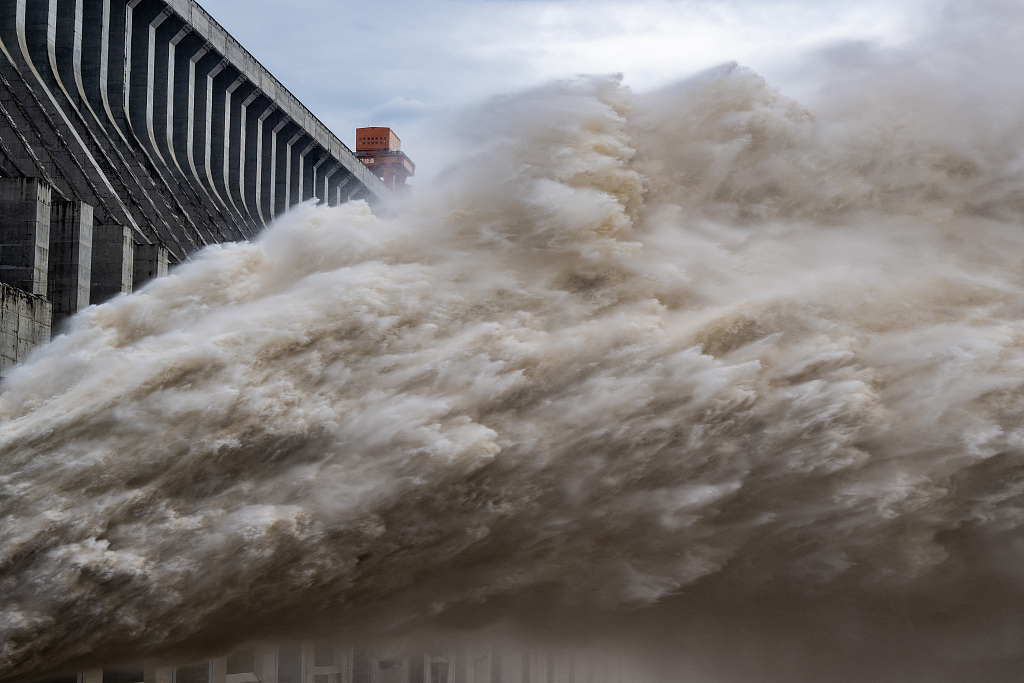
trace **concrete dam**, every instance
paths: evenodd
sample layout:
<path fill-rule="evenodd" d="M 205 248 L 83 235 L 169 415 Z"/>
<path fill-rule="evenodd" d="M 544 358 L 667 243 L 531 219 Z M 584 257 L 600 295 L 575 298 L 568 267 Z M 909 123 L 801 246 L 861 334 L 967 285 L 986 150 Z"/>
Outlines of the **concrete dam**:
<path fill-rule="evenodd" d="M 32 347 L 46 341 L 62 320 L 88 305 L 130 291 L 206 245 L 250 238 L 272 219 L 296 203 L 315 198 L 333 205 L 359 198 L 374 204 L 391 191 L 353 153 L 193 0 L 0 0 L 0 365 L 0 374 L 25 358 Z"/>

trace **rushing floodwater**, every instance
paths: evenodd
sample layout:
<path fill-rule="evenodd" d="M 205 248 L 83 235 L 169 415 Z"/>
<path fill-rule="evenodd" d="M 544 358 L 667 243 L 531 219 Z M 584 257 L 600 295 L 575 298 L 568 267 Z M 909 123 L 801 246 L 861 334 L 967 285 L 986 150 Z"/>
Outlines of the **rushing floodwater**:
<path fill-rule="evenodd" d="M 793 102 L 744 69 L 724 68 L 658 94 L 635 96 L 612 78 L 582 78 L 491 102 L 475 114 L 467 162 L 383 220 L 358 203 L 336 208 L 300 206 L 253 243 L 214 247 L 138 293 L 83 312 L 68 331 L 10 376 L 0 402 L 0 677 L 106 659 L 217 647 L 236 639 L 354 628 L 363 633 L 504 626 L 531 637 L 617 643 L 651 666 L 656 681 L 902 681 L 1017 680 L 1024 659 L 1024 91 L 984 61 L 890 61 L 854 50 L 843 79 L 808 104 Z"/>

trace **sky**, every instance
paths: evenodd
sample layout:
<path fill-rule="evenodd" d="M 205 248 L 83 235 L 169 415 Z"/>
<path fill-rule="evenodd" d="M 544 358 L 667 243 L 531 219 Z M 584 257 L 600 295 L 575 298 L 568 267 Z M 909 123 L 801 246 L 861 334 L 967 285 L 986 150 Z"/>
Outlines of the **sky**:
<path fill-rule="evenodd" d="M 656 89 L 722 63 L 733 61 L 753 69 L 788 94 L 798 94 L 803 62 L 815 51 L 850 42 L 896 45 L 912 33 L 929 0 L 631 0 L 363 0 L 199 0 L 203 6 L 345 143 L 352 147 L 356 126 L 390 125 L 403 140 L 403 148 L 418 164 L 418 178 L 430 177 L 453 155 L 450 138 L 436 133 L 456 119 L 459 109 L 497 94 L 512 92 L 576 74 L 621 73 L 626 84 L 638 91 Z"/>

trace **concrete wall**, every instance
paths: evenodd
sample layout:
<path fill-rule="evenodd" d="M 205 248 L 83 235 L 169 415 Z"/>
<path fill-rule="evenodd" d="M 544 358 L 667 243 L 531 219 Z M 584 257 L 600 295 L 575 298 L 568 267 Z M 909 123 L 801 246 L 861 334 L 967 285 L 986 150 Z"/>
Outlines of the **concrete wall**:
<path fill-rule="evenodd" d="M 93 211 L 91 206 L 81 201 L 58 200 L 51 205 L 50 214 L 47 289 L 48 298 L 52 306 L 52 325 L 55 330 L 63 320 L 89 305 L 91 284 L 93 228 Z"/>
<path fill-rule="evenodd" d="M 169 258 L 167 249 L 160 245 L 136 245 L 133 260 L 133 287 L 138 288 L 151 279 L 164 276 L 168 273 Z"/>
<path fill-rule="evenodd" d="M 90 303 L 101 303 L 120 293 L 128 293 L 133 292 L 135 247 L 131 231 L 127 226 L 115 225 L 94 225 L 92 243 L 92 264 L 90 282 Z"/>
<path fill-rule="evenodd" d="M 0 178 L 0 281 L 17 290 L 35 295 L 48 303 L 52 318 L 46 321 L 49 330 L 57 330 L 62 321 L 92 303 L 100 303 L 119 293 L 132 291 L 135 278 L 135 259 L 142 258 L 141 274 L 150 277 L 167 274 L 168 250 L 161 245 L 142 244 L 136 249 L 130 229 L 125 226 L 95 225 L 93 207 L 82 201 L 68 201 L 59 197 L 48 183 L 39 178 L 17 178 Z"/>
<path fill-rule="evenodd" d="M 48 342 L 50 338 L 51 306 L 45 298 L 0 283 L 0 377 L 4 377 L 11 367 L 25 360 L 35 346 Z"/>
<path fill-rule="evenodd" d="M 34 178 L 2 178 L 0 182 L 0 281 L 13 287 L 41 296 L 47 295 L 49 238 L 51 215 L 51 187 L 46 183 Z"/>

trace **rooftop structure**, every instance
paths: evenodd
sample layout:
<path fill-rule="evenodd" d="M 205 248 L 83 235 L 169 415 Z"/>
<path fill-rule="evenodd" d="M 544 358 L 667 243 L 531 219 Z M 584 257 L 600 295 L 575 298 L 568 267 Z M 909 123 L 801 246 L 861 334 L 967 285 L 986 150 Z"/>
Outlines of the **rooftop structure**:
<path fill-rule="evenodd" d="M 356 129 L 356 157 L 380 178 L 389 189 L 398 190 L 404 187 L 406 180 L 414 174 L 415 166 L 405 153 L 401 151 L 401 142 L 397 135 L 388 127 L 365 127 Z"/>

